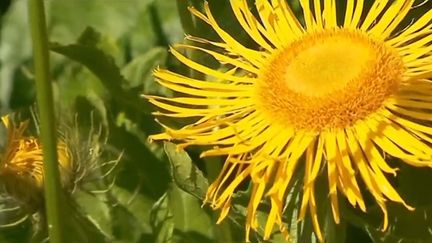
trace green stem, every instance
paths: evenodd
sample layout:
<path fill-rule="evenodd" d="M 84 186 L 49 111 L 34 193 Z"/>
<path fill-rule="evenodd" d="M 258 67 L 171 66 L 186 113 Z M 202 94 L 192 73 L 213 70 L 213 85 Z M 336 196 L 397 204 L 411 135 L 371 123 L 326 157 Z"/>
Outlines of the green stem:
<path fill-rule="evenodd" d="M 201 21 L 196 21 L 196 20 L 187 7 L 194 7 L 200 9 L 189 0 L 177 0 L 177 7 L 180 18 L 181 24 L 183 29 L 186 34 L 190 35 L 204 38 L 205 36 L 203 32 L 204 27 Z M 195 50 L 189 49 L 186 54 L 190 59 L 199 62 L 201 62 L 203 58 L 203 53 Z M 190 68 L 189 73 L 192 78 L 199 79 L 206 79 L 205 75 Z M 190 41 L 186 41 L 186 43 L 193 44 L 195 45 L 198 44 Z"/>
<path fill-rule="evenodd" d="M 53 96 L 52 91 L 51 81 L 49 73 L 49 62 L 48 43 L 46 26 L 43 0 L 28 0 L 29 19 L 31 31 L 33 46 L 34 63 L 38 106 L 40 117 L 41 141 L 43 146 L 44 166 L 44 175 L 45 199 L 48 224 L 48 231 L 51 243 L 58 243 L 63 242 L 64 237 L 61 216 L 61 205 L 62 195 L 58 165 L 56 139 L 56 133 Z"/>
<path fill-rule="evenodd" d="M 157 39 L 157 45 L 162 46 L 168 46 L 169 44 L 167 37 L 164 32 L 157 9 L 155 2 L 154 2 L 150 4 L 149 9 L 150 18 L 151 20 L 153 29 Z"/>
<path fill-rule="evenodd" d="M 186 34 L 189 34 L 194 35 L 196 30 L 194 21 L 190 12 L 188 9 L 189 5 L 191 5 L 191 3 L 189 1 L 185 0 L 177 0 L 177 6 L 180 19 L 182 27 Z"/>

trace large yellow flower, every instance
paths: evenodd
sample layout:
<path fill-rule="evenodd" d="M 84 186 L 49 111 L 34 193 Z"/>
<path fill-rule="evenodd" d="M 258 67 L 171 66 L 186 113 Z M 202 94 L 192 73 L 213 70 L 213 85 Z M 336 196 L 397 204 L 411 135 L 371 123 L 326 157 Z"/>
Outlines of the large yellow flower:
<path fill-rule="evenodd" d="M 432 105 L 432 9 L 408 25 L 401 24 L 414 4 L 414 0 L 376 0 L 366 13 L 363 0 L 349 0 L 342 11 L 336 0 L 300 0 L 305 24 L 297 19 L 289 5 L 283 0 L 255 0 L 257 16 L 253 14 L 246 0 L 230 0 L 232 9 L 239 23 L 260 48 L 254 49 L 244 45 L 220 27 L 205 3 L 205 13 L 190 9 L 195 15 L 210 25 L 220 37 L 221 41 L 211 41 L 196 37 L 186 37 L 198 45 L 179 45 L 171 49 L 172 54 L 189 68 L 208 76 L 207 80 L 196 79 L 162 69 L 156 70 L 155 75 L 159 84 L 185 95 L 174 98 L 149 96 L 149 101 L 163 110 L 156 115 L 180 118 L 196 118 L 196 122 L 178 129 L 165 126 L 165 132 L 152 136 L 152 140 L 174 140 L 180 142 L 179 146 L 200 145 L 212 146 L 202 156 L 227 156 L 225 165 L 219 177 L 208 190 L 206 200 L 213 208 L 222 209 L 221 219 L 227 215 L 233 194 L 242 182 L 251 180 L 252 189 L 247 218 L 246 233 L 259 227 L 256 217 L 257 208 L 263 199 L 271 200 L 271 208 L 264 230 L 264 237 L 268 239 L 276 223 L 284 231 L 282 216 L 293 173 L 299 165 L 305 168 L 300 215 L 302 220 L 309 211 L 318 239 L 323 240 L 317 217 L 314 183 L 321 170 L 328 175 L 329 198 L 335 223 L 339 223 L 338 194 L 342 194 L 354 206 L 366 211 L 364 192 L 356 181 L 360 178 L 384 213 L 383 230 L 388 226 L 386 202 L 391 201 L 408 206 L 389 182 L 385 175 L 395 175 L 397 170 L 385 162 L 384 153 L 413 166 L 432 167 L 432 129 L 430 125 Z M 214 57 L 224 67 L 217 70 L 184 56 L 179 49 L 200 51 Z M 338 12 L 344 12 L 342 16 L 336 16 Z"/>

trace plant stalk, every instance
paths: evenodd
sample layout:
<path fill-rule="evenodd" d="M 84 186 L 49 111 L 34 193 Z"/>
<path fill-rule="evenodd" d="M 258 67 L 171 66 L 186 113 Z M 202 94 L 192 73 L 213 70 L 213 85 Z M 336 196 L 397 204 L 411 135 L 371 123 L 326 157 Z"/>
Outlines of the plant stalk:
<path fill-rule="evenodd" d="M 45 18 L 44 0 L 28 0 L 28 7 L 29 21 L 31 32 L 33 47 L 34 66 L 35 74 L 38 107 L 40 119 L 40 136 L 43 148 L 44 164 L 44 192 L 48 226 L 48 231 L 51 243 L 59 243 L 64 242 L 64 229 L 61 218 L 62 210 L 61 212 L 62 189 L 60 183 L 60 176 L 58 168 L 58 164 L 56 140 L 56 132 L 52 86 L 49 71 L 49 61 L 48 42 Z"/>

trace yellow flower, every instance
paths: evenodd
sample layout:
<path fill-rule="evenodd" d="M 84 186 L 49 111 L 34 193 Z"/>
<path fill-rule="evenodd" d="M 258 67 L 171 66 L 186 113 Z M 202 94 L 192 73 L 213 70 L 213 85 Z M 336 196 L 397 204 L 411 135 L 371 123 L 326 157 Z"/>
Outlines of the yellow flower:
<path fill-rule="evenodd" d="M 222 209 L 220 220 L 227 216 L 233 194 L 242 182 L 250 181 L 252 188 L 247 214 L 246 233 L 248 238 L 250 229 L 257 230 L 259 226 L 256 217 L 258 207 L 263 199 L 269 199 L 271 207 L 264 230 L 264 238 L 268 239 L 275 225 L 286 231 L 282 217 L 287 194 L 291 187 L 293 172 L 300 166 L 305 168 L 300 215 L 302 220 L 309 211 L 318 239 L 323 240 L 318 221 L 314 182 L 321 171 L 328 176 L 329 198 L 335 223 L 340 221 L 338 196 L 342 195 L 354 206 L 366 211 L 364 193 L 357 181 L 362 180 L 366 188 L 376 201 L 384 215 L 383 230 L 388 226 L 386 202 L 391 201 L 402 204 L 411 210 L 385 176 L 396 175 L 397 169 L 390 166 L 384 158 L 384 154 L 397 158 L 412 166 L 432 167 L 432 130 L 430 126 L 432 103 L 432 27 L 430 10 L 408 26 L 401 24 L 412 7 L 415 0 L 375 1 L 366 13 L 363 0 L 348 0 L 343 10 L 339 0 L 300 0 L 305 23 L 299 21 L 285 0 L 255 0 L 256 17 L 245 0 L 230 0 L 232 9 L 239 23 L 260 48 L 254 49 L 241 43 L 219 26 L 206 3 L 204 13 L 191 9 L 196 16 L 206 22 L 221 37 L 219 42 L 188 36 L 197 45 L 178 45 L 170 51 L 181 62 L 192 69 L 220 82 L 214 82 L 188 77 L 163 69 L 154 71 L 159 84 L 184 95 L 173 98 L 148 96 L 150 102 L 165 111 L 155 113 L 159 115 L 178 118 L 196 118 L 195 122 L 176 130 L 165 125 L 165 132 L 152 136 L 152 140 L 175 140 L 180 142 L 179 146 L 200 145 L 211 146 L 201 156 L 227 156 L 221 176 L 209 187 L 206 198 L 213 208 Z M 187 58 L 177 49 L 185 49 L 203 52 L 217 60 L 224 69 L 215 69 Z M 342 16 L 337 16 L 337 12 L 344 12 Z"/>
<path fill-rule="evenodd" d="M 25 135 L 28 125 L 28 121 L 20 122 L 18 126 L 15 125 L 9 116 L 3 116 L 2 121 L 7 130 L 8 137 L 6 146 L 2 155 L 0 165 L 0 181 L 2 182 L 7 193 L 22 204 L 32 213 L 43 205 L 43 189 L 44 185 L 43 164 L 43 158 L 42 147 L 38 138 Z M 70 153 L 64 141 L 59 141 L 57 148 L 58 150 L 59 167 L 61 171 L 63 185 L 66 186 L 71 183 L 70 180 L 72 164 L 71 163 Z"/>

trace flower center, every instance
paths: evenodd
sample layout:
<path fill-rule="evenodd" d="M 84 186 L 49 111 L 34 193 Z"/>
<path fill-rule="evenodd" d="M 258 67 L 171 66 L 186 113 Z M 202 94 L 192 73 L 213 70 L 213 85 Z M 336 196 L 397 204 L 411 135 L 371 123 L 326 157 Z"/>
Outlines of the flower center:
<path fill-rule="evenodd" d="M 402 79 L 404 68 L 401 57 L 391 48 L 359 31 L 338 29 L 308 34 L 275 54 L 258 78 L 257 92 L 258 106 L 264 113 L 281 122 L 299 129 L 318 131 L 331 128 L 345 128 L 364 118 L 381 107 L 385 99 L 396 92 Z"/>
<path fill-rule="evenodd" d="M 367 66 L 367 64 L 373 61 L 374 55 L 367 44 L 360 42 L 356 43 L 340 36 L 332 36 L 324 41 L 315 43 L 311 46 L 307 46 L 292 59 L 287 64 L 285 68 L 285 73 L 283 77 L 288 88 L 298 93 L 317 97 L 322 96 L 343 88 L 351 81 L 355 79 Z M 286 58 L 284 56 L 278 58 Z"/>

